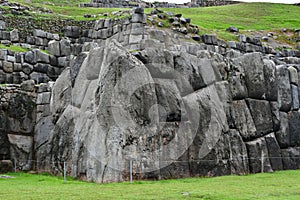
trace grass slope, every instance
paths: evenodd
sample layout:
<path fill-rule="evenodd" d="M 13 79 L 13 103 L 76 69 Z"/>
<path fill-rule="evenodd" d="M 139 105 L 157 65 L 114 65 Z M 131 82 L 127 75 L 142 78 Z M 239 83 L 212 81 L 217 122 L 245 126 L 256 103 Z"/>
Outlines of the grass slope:
<path fill-rule="evenodd" d="M 96 184 L 77 181 L 70 179 L 64 184 L 62 178 L 42 175 L 18 174 L 12 179 L 0 179 L 0 199 L 52 199 L 143 199 L 220 199 L 224 200 L 237 199 L 291 199 L 300 199 L 300 170 L 294 171 L 282 171 L 273 173 L 269 173 L 241 176 L 227 176 L 212 178 L 195 178 L 172 180 L 167 180 L 154 182 L 146 181 L 137 181 L 132 184 L 126 183 Z M 186 197 L 185 193 L 189 193 Z"/>
<path fill-rule="evenodd" d="M 241 31 L 250 30 L 254 30 L 258 31 L 262 30 L 269 31 L 277 31 L 283 28 L 291 29 L 291 30 L 300 28 L 300 19 L 299 15 L 300 11 L 300 7 L 298 6 L 281 4 L 261 3 L 243 3 L 239 4 L 215 7 L 194 8 L 184 9 L 164 9 L 167 11 L 177 13 L 182 13 L 184 16 L 192 19 L 192 23 L 199 26 L 202 34 L 205 33 L 213 33 L 220 36 L 221 38 L 230 39 L 233 35 L 225 31 L 229 26 L 234 26 L 238 27 Z"/>

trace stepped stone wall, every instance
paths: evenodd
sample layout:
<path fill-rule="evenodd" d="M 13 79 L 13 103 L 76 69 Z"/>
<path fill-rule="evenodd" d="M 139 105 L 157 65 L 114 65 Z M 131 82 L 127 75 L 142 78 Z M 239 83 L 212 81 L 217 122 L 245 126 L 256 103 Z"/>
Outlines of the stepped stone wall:
<path fill-rule="evenodd" d="M 105 19 L 96 21 L 92 29 L 83 29 L 78 26 L 68 26 L 64 28 L 64 35 L 59 37 L 41 30 L 36 30 L 27 38 L 34 50 L 24 53 L 19 53 L 2 50 L 0 54 L 4 83 L 0 89 L 0 123 L 1 127 L 0 144 L 0 156 L 5 160 L 16 160 L 18 169 L 44 171 L 59 175 L 63 169 L 63 162 L 66 162 L 68 175 L 99 183 L 129 180 L 129 161 L 133 160 L 134 179 L 152 179 L 256 173 L 262 170 L 269 171 L 288 169 L 298 169 L 300 165 L 300 112 L 299 107 L 300 87 L 300 60 L 299 51 L 293 50 L 280 52 L 265 47 L 255 38 L 241 36 L 238 42 L 223 42 L 211 35 L 203 35 L 201 39 L 203 43 L 187 39 L 188 35 L 176 30 L 163 30 L 147 26 L 146 17 L 141 7 L 134 10 L 131 17 L 121 20 Z M 24 74 L 31 80 L 21 79 L 18 85 L 6 83 L 11 80 L 14 84 L 14 76 Z M 60 69 L 53 72 L 48 69 Z M 46 49 L 48 53 L 39 50 Z"/>

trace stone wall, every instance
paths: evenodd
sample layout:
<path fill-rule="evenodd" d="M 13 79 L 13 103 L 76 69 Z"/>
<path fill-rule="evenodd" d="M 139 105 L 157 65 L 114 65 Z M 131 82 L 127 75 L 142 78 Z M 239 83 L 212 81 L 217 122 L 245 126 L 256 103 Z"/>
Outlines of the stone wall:
<path fill-rule="evenodd" d="M 141 2 L 140 0 L 133 0 L 129 1 L 121 0 L 92 0 L 90 1 L 92 2 L 88 3 L 79 4 L 80 7 L 110 7 L 123 8 L 127 8 L 138 7 Z"/>
<path fill-rule="evenodd" d="M 44 171 L 59 174 L 63 168 L 63 162 L 67 162 L 68 174 L 90 181 L 105 182 L 128 180 L 129 159 L 134 161 L 134 179 L 152 179 L 256 173 L 262 170 L 269 171 L 300 168 L 299 99 L 300 95 L 300 60 L 298 50 L 280 54 L 276 51 L 267 50 L 254 38 L 240 37 L 240 41 L 233 44 L 218 40 L 213 35 L 204 35 L 200 38 L 204 43 L 193 41 L 188 35 L 176 30 L 160 29 L 146 26 L 146 18 L 142 8 L 137 8 L 130 18 L 119 20 L 106 19 L 96 21 L 93 29 L 83 30 L 76 26 L 68 26 L 64 28 L 64 37 L 58 37 L 37 29 L 29 40 L 35 40 L 30 45 L 35 48 L 46 49 L 49 55 L 37 49 L 24 53 L 13 53 L 6 50 L 1 51 L 5 82 L 16 74 L 25 73 L 28 66 L 28 77 L 33 80 L 24 81 L 19 85 L 8 85 L 1 87 L 0 118 L 1 131 L 0 140 L 0 159 L 17 159 L 18 169 Z M 35 43 L 40 40 L 47 42 Z"/>
<path fill-rule="evenodd" d="M 0 87 L 0 95 L 1 101 L 0 105 L 1 127 L 1 138 L 0 143 L 1 151 L 1 159 L 6 160 L 12 160 L 17 159 L 16 167 L 20 170 L 29 170 L 33 167 L 32 163 L 33 157 L 33 141 L 36 117 L 36 88 L 33 81 L 27 81 L 20 85 L 8 85 Z"/>

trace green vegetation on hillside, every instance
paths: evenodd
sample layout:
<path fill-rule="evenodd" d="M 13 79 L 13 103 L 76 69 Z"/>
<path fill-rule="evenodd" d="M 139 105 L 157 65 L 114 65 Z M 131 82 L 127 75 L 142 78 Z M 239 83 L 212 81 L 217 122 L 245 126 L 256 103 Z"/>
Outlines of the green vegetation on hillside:
<path fill-rule="evenodd" d="M 0 49 L 5 49 L 15 52 L 25 52 L 30 51 L 28 49 L 18 46 L 11 45 L 7 46 L 2 44 L 0 44 Z"/>
<path fill-rule="evenodd" d="M 300 7 L 293 5 L 278 4 L 266 3 L 243 3 L 239 4 L 215 7 L 194 8 L 184 9 L 173 9 L 175 8 L 163 9 L 166 11 L 176 13 L 182 13 L 184 17 L 192 18 L 192 23 L 197 25 L 200 27 L 201 33 L 214 33 L 224 37 L 228 37 L 229 33 L 224 32 L 229 26 L 233 26 L 237 27 L 241 30 L 257 30 L 255 31 L 264 30 L 275 31 L 280 29 L 285 28 L 292 30 L 300 28 L 300 19 L 299 15 L 300 11 Z"/>
<path fill-rule="evenodd" d="M 81 182 L 69 178 L 65 185 L 62 178 L 42 175 L 34 175 L 19 173 L 21 174 L 10 174 L 16 178 L 8 179 L 0 179 L 0 199 L 44 199 L 113 199 L 203 199 L 214 199 L 218 200 L 241 199 L 295 199 L 300 199 L 300 169 L 293 171 L 282 171 L 273 173 L 269 173 L 241 176 L 227 176 L 211 178 L 193 178 L 173 180 L 153 181 L 136 181 L 132 184 L 127 182 L 123 183 L 100 184 Z"/>

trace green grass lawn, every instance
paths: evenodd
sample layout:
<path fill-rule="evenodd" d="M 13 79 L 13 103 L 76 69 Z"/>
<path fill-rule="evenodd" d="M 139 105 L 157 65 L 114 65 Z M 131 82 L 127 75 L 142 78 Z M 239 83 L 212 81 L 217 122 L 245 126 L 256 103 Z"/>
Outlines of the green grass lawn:
<path fill-rule="evenodd" d="M 192 18 L 192 23 L 200 26 L 201 34 L 208 33 L 212 33 L 217 35 L 222 38 L 227 39 L 232 39 L 233 35 L 225 31 L 229 26 L 233 26 L 238 27 L 241 31 L 252 30 L 258 31 L 262 30 L 277 31 L 286 28 L 292 30 L 300 28 L 300 19 L 299 15 L 300 11 L 300 6 L 279 4 L 263 3 L 243 3 L 239 4 L 215 7 L 192 8 L 186 9 L 163 9 L 166 11 L 176 13 L 182 13 L 184 17 Z"/>
<path fill-rule="evenodd" d="M 123 183 L 99 184 L 83 182 L 69 179 L 65 185 L 62 178 L 42 175 L 33 175 L 21 173 L 15 174 L 9 174 L 15 177 L 11 179 L 0 179 L 0 199 L 54 199 L 221 199 L 219 200 L 239 199 L 291 199 L 300 200 L 300 170 L 294 171 L 282 171 L 273 173 L 269 173 L 241 176 L 227 176 L 211 178 L 193 178 L 173 180 L 153 181 L 136 181 L 132 184 L 127 182 Z M 190 195 L 183 195 L 187 193 Z"/>

